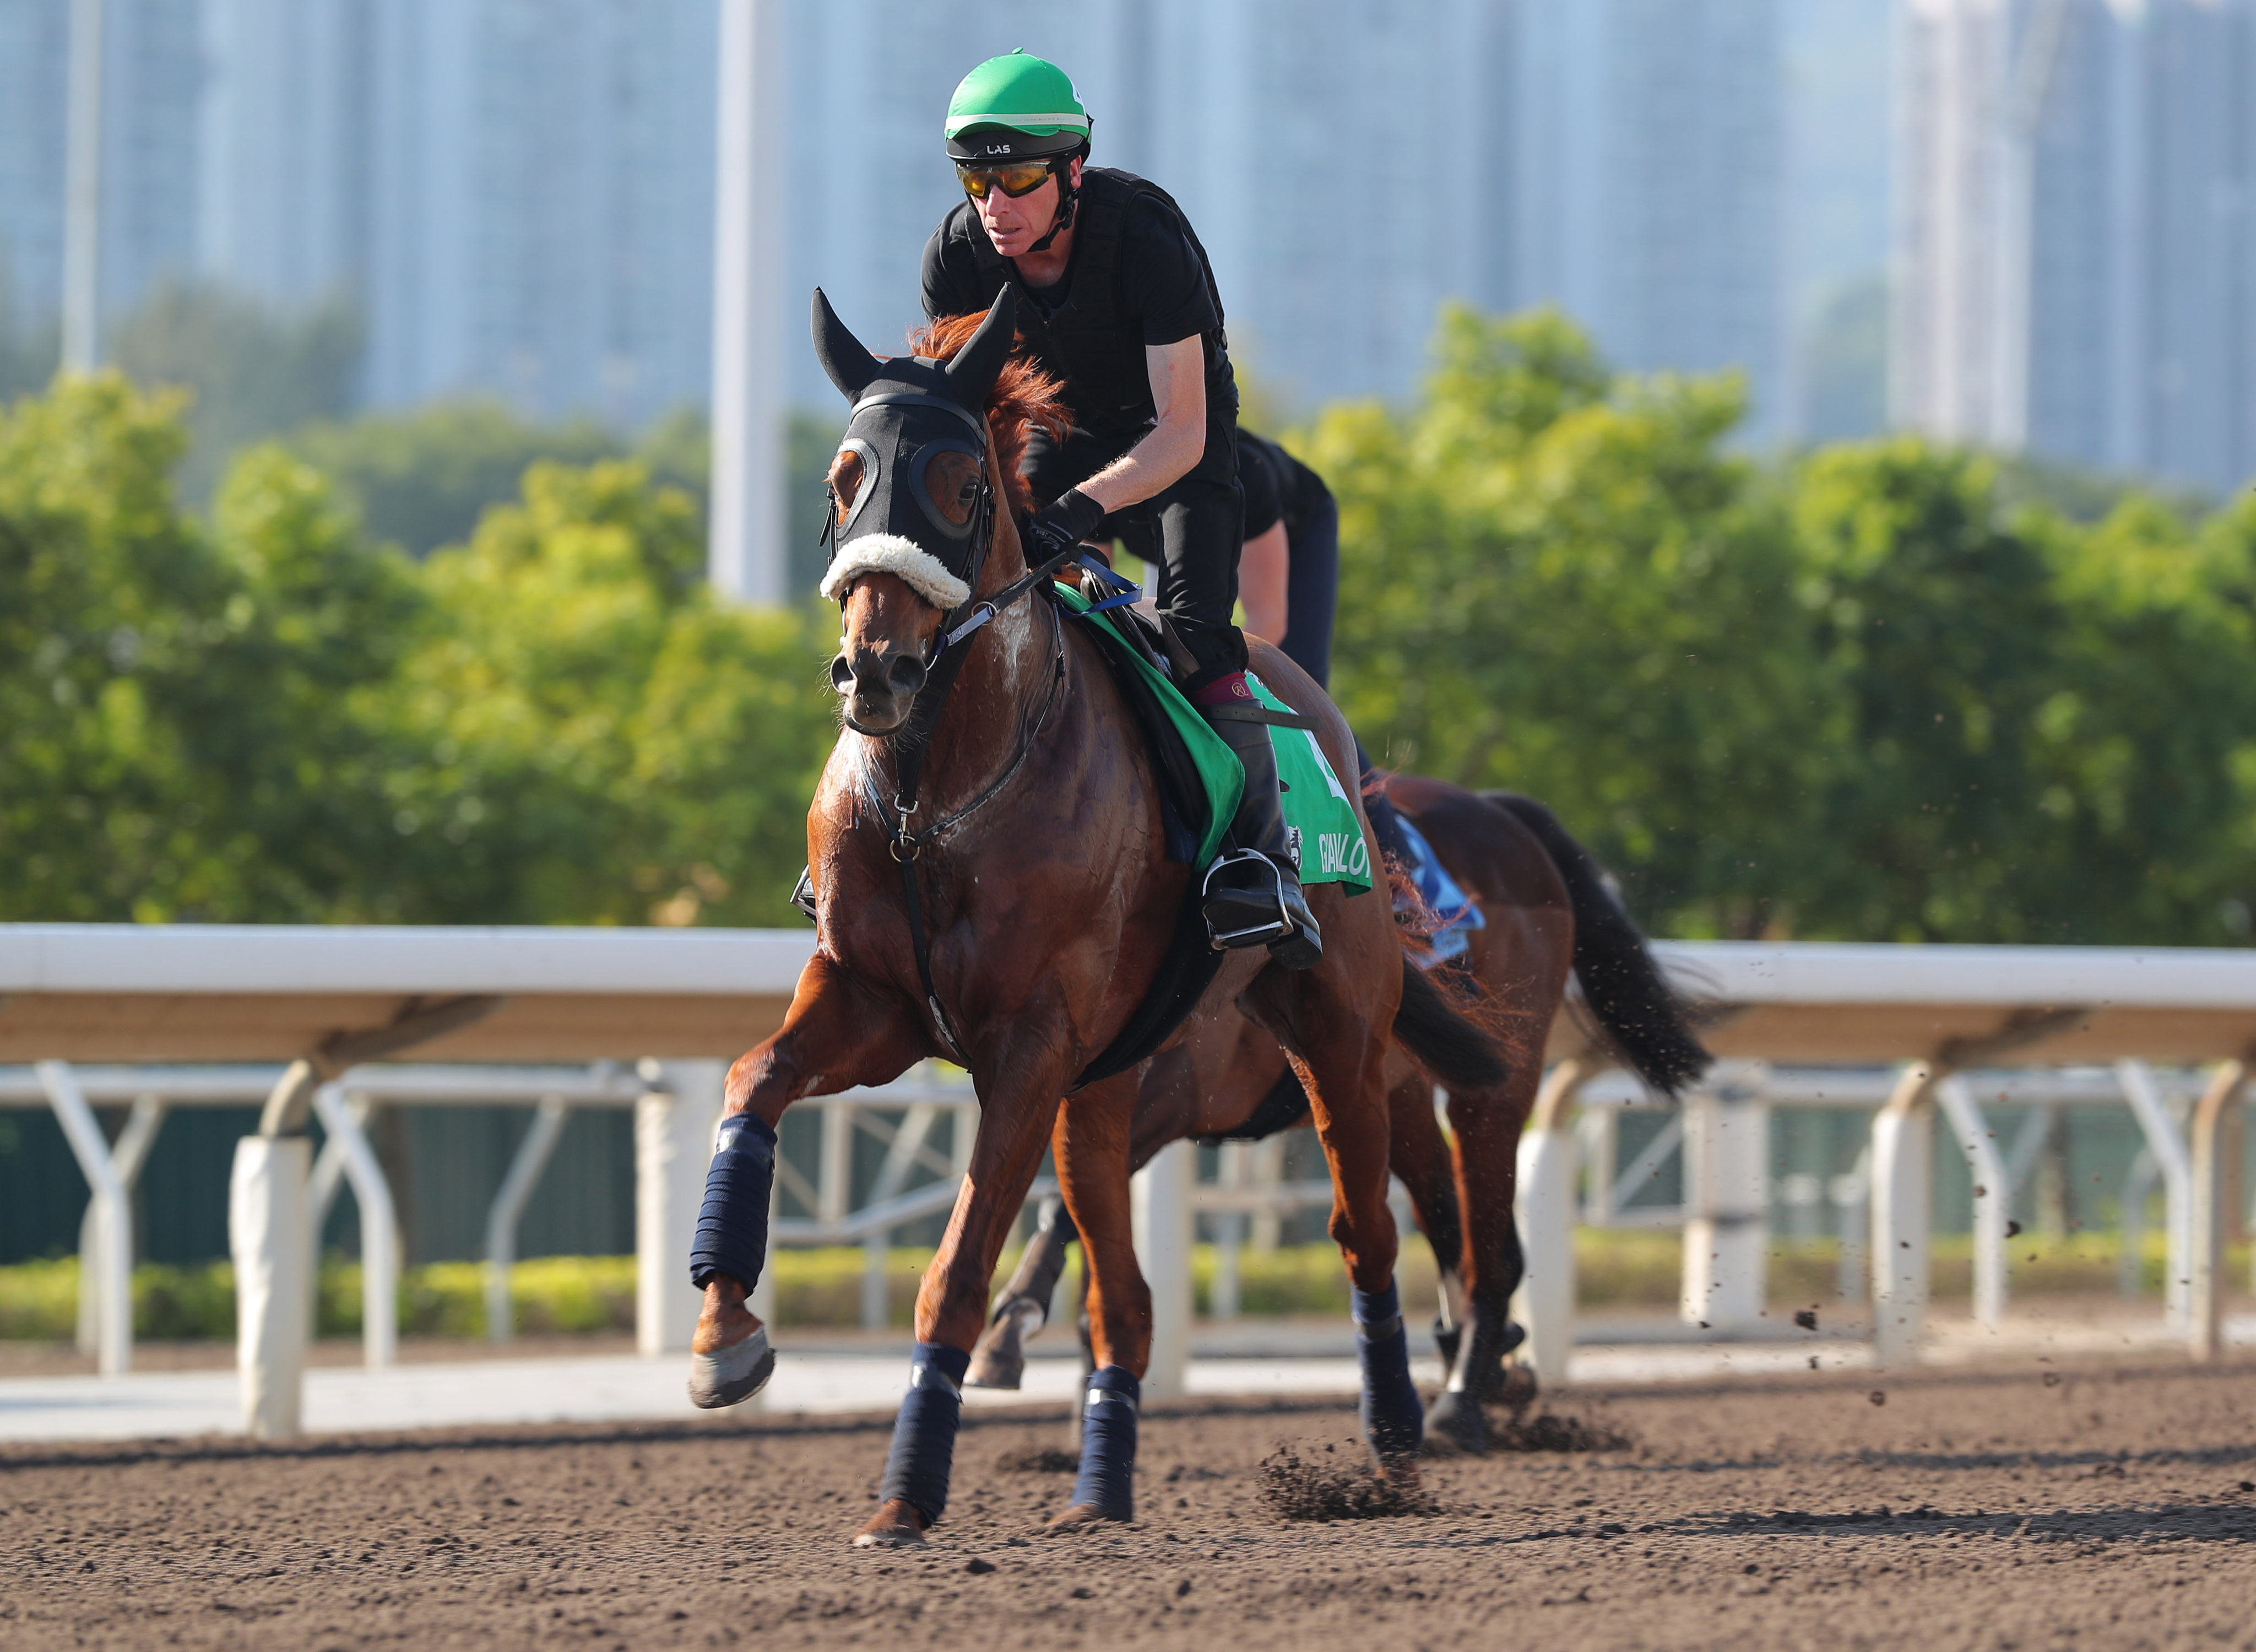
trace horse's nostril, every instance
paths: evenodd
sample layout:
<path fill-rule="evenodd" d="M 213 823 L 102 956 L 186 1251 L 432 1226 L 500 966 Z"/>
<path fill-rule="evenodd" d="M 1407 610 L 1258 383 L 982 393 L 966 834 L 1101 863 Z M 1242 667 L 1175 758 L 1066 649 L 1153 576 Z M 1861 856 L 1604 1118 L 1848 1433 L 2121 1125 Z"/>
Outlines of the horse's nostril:
<path fill-rule="evenodd" d="M 845 653 L 842 652 L 835 657 L 831 664 L 829 674 L 835 691 L 843 694 L 850 692 L 854 685 L 854 673 Z"/>
<path fill-rule="evenodd" d="M 893 691 L 900 695 L 913 695 L 923 686 L 927 674 L 926 666 L 913 655 L 897 656 L 887 667 L 887 680 Z"/>

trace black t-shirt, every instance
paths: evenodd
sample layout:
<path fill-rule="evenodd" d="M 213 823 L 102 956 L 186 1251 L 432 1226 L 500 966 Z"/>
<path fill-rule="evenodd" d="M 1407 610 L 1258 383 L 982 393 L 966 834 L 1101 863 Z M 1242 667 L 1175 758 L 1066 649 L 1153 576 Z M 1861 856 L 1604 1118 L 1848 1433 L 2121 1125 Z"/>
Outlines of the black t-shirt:
<path fill-rule="evenodd" d="M 1277 443 L 1240 429 L 1237 444 L 1240 477 L 1244 495 L 1244 538 L 1250 540 L 1283 519 L 1288 545 L 1299 540 L 1308 520 L 1329 493 L 1320 476 Z"/>
<path fill-rule="evenodd" d="M 1164 346 L 1196 335 L 1203 338 L 1209 423 L 1225 414 L 1234 420 L 1237 397 L 1220 316 L 1208 285 L 1202 257 L 1186 224 L 1166 202 L 1141 194 L 1128 203 L 1122 216 L 1116 276 L 1117 313 L 1121 328 L 1137 346 Z M 982 265 L 989 244 L 974 207 L 967 201 L 956 204 L 933 235 L 922 257 L 922 296 L 925 311 L 931 319 L 984 310 L 1000 285 L 994 265 Z M 1146 373 L 1139 398 L 1132 385 L 1121 386 L 1129 394 L 1085 399 L 1077 394 L 1073 375 L 1046 361 L 1066 383 L 1066 398 L 1076 427 L 1124 451 L 1157 423 Z M 1053 315 L 1069 300 L 1075 282 L 1082 278 L 1086 238 L 1078 228 L 1071 258 L 1061 281 L 1047 288 L 1031 287 L 1007 265 L 1022 304 L 1031 303 L 1042 316 Z"/>

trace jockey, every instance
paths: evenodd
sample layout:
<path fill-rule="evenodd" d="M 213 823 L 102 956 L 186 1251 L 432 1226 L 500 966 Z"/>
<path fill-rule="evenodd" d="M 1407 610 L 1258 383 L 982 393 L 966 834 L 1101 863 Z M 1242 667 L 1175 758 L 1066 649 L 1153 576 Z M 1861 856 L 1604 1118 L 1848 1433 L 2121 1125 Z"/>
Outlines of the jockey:
<path fill-rule="evenodd" d="M 1226 852 L 1207 875 L 1202 913 L 1217 947 L 1265 945 L 1287 968 L 1309 968 L 1322 957 L 1322 942 L 1288 849 L 1268 726 L 1232 715 L 1256 704 L 1245 681 L 1246 644 L 1233 621 L 1243 526 L 1235 385 L 1218 293 L 1206 254 L 1181 209 L 1159 187 L 1117 169 L 1089 167 L 1090 119 L 1064 71 L 1019 51 L 981 63 L 957 87 L 948 109 L 944 136 L 967 197 L 946 216 L 924 251 L 921 297 L 931 319 L 986 309 L 1005 285 L 1014 287 L 1022 347 L 1062 384 L 1074 428 L 1061 442 L 1034 432 L 1022 469 L 1043 506 L 1027 526 L 1029 561 L 1038 562 L 1081 542 L 1121 540 L 1158 571 L 1156 602 L 1196 664 L 1181 687 L 1243 763 L 1246 782 Z"/>

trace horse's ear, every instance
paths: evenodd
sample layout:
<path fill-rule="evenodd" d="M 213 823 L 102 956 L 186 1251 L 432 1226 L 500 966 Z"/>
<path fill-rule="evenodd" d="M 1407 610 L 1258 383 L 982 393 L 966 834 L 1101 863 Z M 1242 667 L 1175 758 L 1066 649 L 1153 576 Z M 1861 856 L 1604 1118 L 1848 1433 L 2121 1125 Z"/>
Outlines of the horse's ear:
<path fill-rule="evenodd" d="M 828 377 L 850 403 L 858 400 L 863 391 L 881 373 L 884 365 L 855 336 L 837 315 L 821 289 L 817 286 L 813 294 L 812 334 L 817 357 Z"/>
<path fill-rule="evenodd" d="M 964 347 L 946 364 L 945 371 L 951 387 L 967 406 L 983 409 L 1014 342 L 1015 291 L 1007 284 L 1001 288 L 982 323 Z"/>

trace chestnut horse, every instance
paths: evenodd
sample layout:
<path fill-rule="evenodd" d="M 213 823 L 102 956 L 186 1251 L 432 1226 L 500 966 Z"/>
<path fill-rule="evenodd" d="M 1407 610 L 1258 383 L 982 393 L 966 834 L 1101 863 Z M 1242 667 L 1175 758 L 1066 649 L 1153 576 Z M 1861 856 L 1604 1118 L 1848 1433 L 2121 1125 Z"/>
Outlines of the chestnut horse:
<path fill-rule="evenodd" d="M 1502 1085 L 1449 1091 L 1448 1141 L 1435 1119 L 1431 1076 L 1418 1069 L 1402 1073 L 1389 1092 L 1392 1171 L 1404 1182 L 1437 1263 L 1442 1295 L 1434 1332 L 1443 1356 L 1446 1385 L 1427 1413 L 1428 1441 L 1480 1452 L 1489 1442 L 1482 1401 L 1503 1396 L 1507 1380 L 1502 1360 L 1520 1338 L 1507 1312 L 1525 1266 L 1513 1216 L 1518 1140 L 1540 1089 L 1541 1046 L 1563 1002 L 1569 970 L 1580 979 L 1585 1007 L 1610 1050 L 1656 1089 L 1674 1096 L 1710 1062 L 1639 931 L 1617 901 L 1598 864 L 1540 802 L 1507 793 L 1474 794 L 1440 781 L 1393 774 L 1382 782 L 1387 796 L 1413 821 L 1487 920 L 1449 969 L 1468 971 L 1505 1023 L 1514 1060 Z M 1146 1070 L 1134 1119 L 1130 1160 L 1139 1168 L 1162 1147 L 1185 1137 L 1252 1139 L 1304 1121 L 1306 1112 L 1276 1041 L 1241 1016 L 1212 1016 Z M 1074 1232 L 1063 1212 L 1046 1209 L 1042 1224 L 1001 1293 L 968 1378 L 974 1386 L 1017 1388 L 1024 1368 L 1023 1340 L 1041 1328 Z"/>
<path fill-rule="evenodd" d="M 744 1301 L 764 1263 L 776 1122 L 796 1098 L 885 1083 L 927 1056 L 957 1059 L 970 1071 L 982 1108 L 968 1172 L 915 1309 L 917 1347 L 876 1511 L 857 1545 L 913 1545 L 944 1510 L 964 1371 L 986 1319 L 990 1281 L 1047 1143 L 1094 1264 L 1090 1305 L 1095 1357 L 1079 1484 L 1060 1523 L 1131 1517 L 1137 1399 L 1150 1347 L 1150 1297 L 1134 1272 L 1125 1204 L 1138 1068 L 1093 1077 L 1091 1067 L 1133 1020 L 1175 937 L 1199 869 L 1169 858 L 1156 770 L 1094 639 L 1048 599 L 1050 568 L 1028 569 L 1012 514 L 1032 505 L 1016 464 L 1032 423 L 1062 424 L 1055 385 L 1015 358 L 1008 292 L 985 316 L 936 324 L 906 359 L 872 357 L 815 294 L 817 354 L 854 409 L 830 474 L 836 542 L 824 589 L 842 603 L 843 635 L 831 678 L 843 697 L 843 727 L 809 811 L 809 851 L 818 941 L 780 1030 L 734 1063 L 691 1264 L 706 1301 L 693 1347 L 691 1395 L 701 1405 L 730 1404 L 765 1383 L 774 1357 Z M 1308 1094 L 1336 1195 L 1330 1228 L 1344 1255 L 1363 1330 L 1364 1433 L 1383 1472 L 1413 1476 L 1423 1426 L 1392 1281 L 1398 1237 L 1387 1205 L 1386 1055 L 1398 1037 L 1450 1084 L 1493 1085 L 1505 1076 L 1502 1053 L 1407 962 L 1387 900 L 1325 884 L 1309 889 L 1325 942 L 1316 967 L 1288 972 L 1258 950 L 1226 954 L 1202 1003 L 1234 1004 L 1279 1042 Z M 1308 717 L 1335 773 L 1353 773 L 1353 737 L 1322 691 L 1275 648 L 1255 643 L 1254 666 L 1280 696 Z"/>

